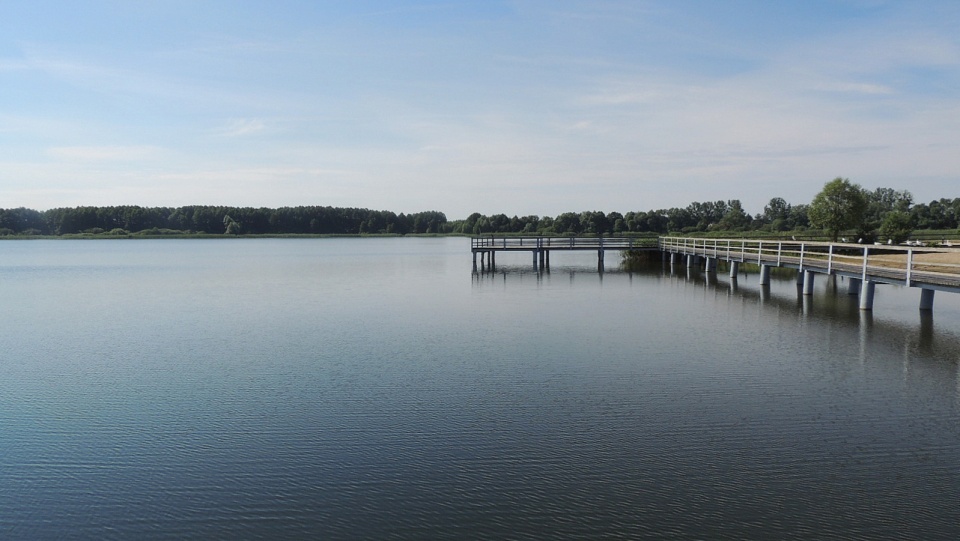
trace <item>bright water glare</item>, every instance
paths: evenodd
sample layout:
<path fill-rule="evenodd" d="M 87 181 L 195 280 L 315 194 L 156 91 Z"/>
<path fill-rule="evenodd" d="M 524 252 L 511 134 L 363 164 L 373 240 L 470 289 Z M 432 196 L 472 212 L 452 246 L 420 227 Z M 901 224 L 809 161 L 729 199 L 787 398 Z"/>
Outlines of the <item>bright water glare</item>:
<path fill-rule="evenodd" d="M 550 273 L 534 273 L 528 257 L 501 256 L 495 273 L 472 273 L 469 240 L 453 238 L 3 241 L 0 254 L 0 539 L 595 539 L 600 538 L 955 539 L 960 518 L 960 295 L 937 293 L 933 316 L 920 315 L 918 290 L 878 285 L 873 313 L 859 311 L 844 282 L 821 278 L 812 297 L 799 296 L 792 274 L 777 276 L 767 290 L 747 271 L 736 280 L 655 264 L 634 273 L 621 272 L 611 254 L 598 274 L 595 254 L 554 254 Z"/>

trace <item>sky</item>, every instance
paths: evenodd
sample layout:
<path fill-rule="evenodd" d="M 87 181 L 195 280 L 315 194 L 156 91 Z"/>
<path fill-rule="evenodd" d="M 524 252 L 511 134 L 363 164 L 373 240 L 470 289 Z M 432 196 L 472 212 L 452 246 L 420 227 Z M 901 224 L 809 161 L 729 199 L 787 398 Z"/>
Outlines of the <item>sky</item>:
<path fill-rule="evenodd" d="M 839 176 L 869 188 L 909 189 L 916 203 L 960 195 L 960 2 L 857 0 L 738 1 L 636 0 L 340 0 L 336 1 L 150 0 L 5 0 L 0 3 L 0 208 L 130 205 L 153 206 L 214 205 L 268 207 L 315 205 L 409 212 L 437 210 L 456 220 L 472 213 L 546 216 L 589 210 L 628 212 L 686 206 L 693 201 L 741 200 L 748 213 L 758 214 L 772 197 L 808 204 L 825 183 Z"/>

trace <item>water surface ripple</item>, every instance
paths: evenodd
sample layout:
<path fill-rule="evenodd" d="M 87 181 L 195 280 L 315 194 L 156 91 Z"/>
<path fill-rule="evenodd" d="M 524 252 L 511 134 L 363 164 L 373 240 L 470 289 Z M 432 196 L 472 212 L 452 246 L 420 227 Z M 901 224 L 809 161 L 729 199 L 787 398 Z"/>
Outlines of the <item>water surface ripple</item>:
<path fill-rule="evenodd" d="M 526 257 L 501 257 L 497 273 L 471 274 L 468 240 L 402 238 L 52 242 L 0 242 L 0 538 L 5 539 L 878 539 L 956 539 L 960 496 L 960 299 L 939 292 L 933 317 L 919 315 L 917 290 L 878 286 L 874 313 L 861 313 L 842 282 L 819 281 L 813 297 L 798 295 L 792 277 L 782 275 L 766 290 L 747 272 L 736 281 L 656 264 L 642 272 L 619 272 L 610 256 L 602 276 L 589 256 L 557 253 L 550 273 L 532 273 Z"/>

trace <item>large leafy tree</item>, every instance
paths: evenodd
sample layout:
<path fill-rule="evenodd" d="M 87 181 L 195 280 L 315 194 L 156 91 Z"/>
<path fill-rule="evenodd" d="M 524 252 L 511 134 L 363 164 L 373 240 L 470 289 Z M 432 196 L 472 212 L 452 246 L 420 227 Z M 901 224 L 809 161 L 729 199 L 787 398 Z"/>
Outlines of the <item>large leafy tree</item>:
<path fill-rule="evenodd" d="M 863 190 L 858 184 L 852 183 L 847 179 L 838 177 L 825 184 L 823 189 L 815 196 L 808 209 L 808 215 L 811 225 L 823 229 L 828 233 L 832 240 L 836 241 L 841 231 L 858 227 L 862 224 L 867 206 L 867 200 Z"/>
<path fill-rule="evenodd" d="M 888 239 L 889 242 L 898 244 L 908 239 L 912 232 L 911 219 L 911 215 L 904 211 L 896 210 L 886 214 L 879 229 L 880 239 Z"/>
<path fill-rule="evenodd" d="M 791 208 L 790 204 L 780 197 L 773 197 L 770 201 L 764 208 L 764 212 L 760 217 L 763 223 L 770 224 L 770 228 L 775 231 L 781 231 L 789 229 L 788 221 L 790 216 Z"/>
<path fill-rule="evenodd" d="M 740 201 L 735 199 L 727 201 L 727 210 L 719 222 L 719 226 L 725 230 L 744 230 L 750 225 L 751 219 L 749 215 L 744 210 Z"/>
<path fill-rule="evenodd" d="M 871 230 L 879 227 L 885 221 L 885 217 L 890 213 L 895 212 L 900 212 L 909 213 L 913 200 L 912 194 L 906 190 L 899 191 L 889 188 L 878 188 L 872 192 L 865 192 L 867 203 L 864 219 L 865 229 Z"/>

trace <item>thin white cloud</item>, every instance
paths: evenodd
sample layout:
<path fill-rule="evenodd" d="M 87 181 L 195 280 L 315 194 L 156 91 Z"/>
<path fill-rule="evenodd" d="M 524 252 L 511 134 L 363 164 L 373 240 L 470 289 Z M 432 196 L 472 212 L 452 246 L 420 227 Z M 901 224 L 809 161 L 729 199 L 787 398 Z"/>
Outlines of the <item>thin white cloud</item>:
<path fill-rule="evenodd" d="M 263 121 L 256 119 L 235 119 L 215 131 L 216 134 L 225 137 L 239 137 L 249 135 L 263 131 L 266 126 Z"/>
<path fill-rule="evenodd" d="M 102 161 L 137 161 L 157 158 L 163 150 L 159 147 L 146 145 L 140 146 L 65 146 L 49 148 L 47 152 L 49 156 L 58 160 L 89 161 L 93 162 Z"/>
<path fill-rule="evenodd" d="M 828 92 L 848 93 L 870 95 L 890 95 L 897 92 L 890 86 L 878 84 L 842 82 L 835 82 L 831 83 L 822 83 L 813 87 L 817 90 Z"/>

